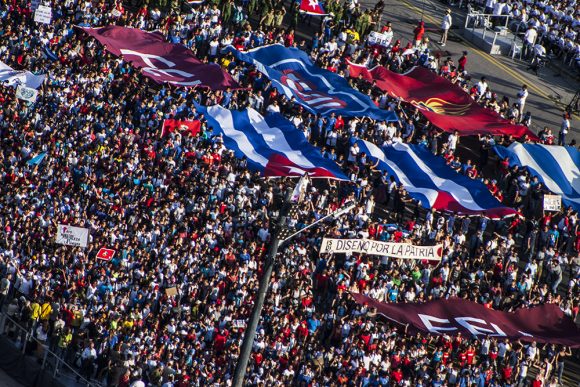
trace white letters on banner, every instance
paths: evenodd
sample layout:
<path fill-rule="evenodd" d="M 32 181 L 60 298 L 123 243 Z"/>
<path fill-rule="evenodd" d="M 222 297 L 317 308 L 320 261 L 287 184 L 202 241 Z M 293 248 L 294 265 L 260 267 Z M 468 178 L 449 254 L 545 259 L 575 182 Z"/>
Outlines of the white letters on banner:
<path fill-rule="evenodd" d="M 369 44 L 374 45 L 380 45 L 386 47 L 388 47 L 391 43 L 393 36 L 392 34 L 388 34 L 380 33 L 375 31 L 371 31 L 367 39 Z"/>
<path fill-rule="evenodd" d="M 73 246 L 87 247 L 88 241 L 89 229 L 85 228 L 62 225 L 58 224 L 57 231 L 56 243 L 64 245 Z"/>
<path fill-rule="evenodd" d="M 39 5 L 35 12 L 34 17 L 34 21 L 40 23 L 49 24 L 51 23 L 52 15 L 52 8 L 44 5 Z"/>
<path fill-rule="evenodd" d="M 437 334 L 443 334 L 447 331 L 454 331 L 458 329 L 458 325 L 464 328 L 474 336 L 507 337 L 506 333 L 497 325 L 493 323 L 488 323 L 483 319 L 471 317 L 456 317 L 452 321 L 424 314 L 417 314 L 421 321 L 429 332 Z M 519 332 L 522 334 L 529 337 L 534 337 L 526 332 Z M 491 328 L 483 327 L 485 326 L 490 326 Z"/>
<path fill-rule="evenodd" d="M 16 97 L 22 100 L 24 100 L 30 102 L 36 102 L 38 91 L 32 88 L 27 87 L 22 85 L 19 85 L 16 90 Z"/>
<path fill-rule="evenodd" d="M 122 56 L 131 56 L 129 55 L 139 56 L 149 67 L 142 67 L 142 72 L 147 72 L 155 76 L 161 76 L 161 74 L 172 77 L 175 74 L 187 78 L 191 78 L 195 75 L 178 69 L 172 69 L 175 65 L 175 63 L 161 56 L 152 54 L 148 54 L 128 49 L 120 49 Z M 173 84 L 184 86 L 196 86 L 202 82 L 199 80 L 189 82 L 179 81 L 168 81 Z M 153 59 L 162 63 L 167 67 L 165 69 L 161 69 L 151 61 Z"/>
<path fill-rule="evenodd" d="M 396 258 L 424 260 L 422 259 L 433 260 L 441 260 L 442 252 L 442 245 L 426 246 L 418 246 L 405 243 L 398 243 L 384 242 L 366 239 L 336 239 L 324 238 L 321 245 L 320 253 L 363 253 L 371 255 L 386 256 Z"/>
<path fill-rule="evenodd" d="M 544 195 L 544 199 L 543 204 L 545 212 L 546 211 L 560 211 L 561 209 L 561 196 L 559 195 Z"/>

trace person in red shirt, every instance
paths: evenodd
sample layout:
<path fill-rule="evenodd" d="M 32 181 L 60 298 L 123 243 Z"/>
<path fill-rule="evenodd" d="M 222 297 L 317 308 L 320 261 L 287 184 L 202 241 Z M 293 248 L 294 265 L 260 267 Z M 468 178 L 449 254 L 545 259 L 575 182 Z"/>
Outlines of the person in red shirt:
<path fill-rule="evenodd" d="M 345 122 L 341 115 L 337 115 L 339 116 L 336 119 L 336 123 L 335 121 L 334 127 L 336 130 L 340 130 L 344 129 Z"/>
<path fill-rule="evenodd" d="M 502 368 L 502 374 L 503 380 L 507 383 L 509 383 L 511 379 L 513 373 L 513 369 L 509 364 L 507 361 Z"/>
<path fill-rule="evenodd" d="M 464 367 L 466 363 L 467 359 L 467 351 L 465 350 L 460 353 L 458 359 L 459 357 L 459 362 L 462 368 L 463 367 Z"/>
<path fill-rule="evenodd" d="M 450 354 L 448 350 L 447 350 L 443 353 L 442 358 L 442 363 L 443 365 L 447 365 L 448 362 L 450 357 Z"/>
<path fill-rule="evenodd" d="M 217 333 L 214 340 L 214 348 L 217 352 L 221 352 L 225 348 L 226 340 L 227 342 L 228 332 L 225 330 L 221 330 L 217 332 Z"/>
<path fill-rule="evenodd" d="M 300 325 L 298 326 L 297 331 L 298 337 L 303 340 L 307 340 L 306 339 L 308 335 L 308 330 L 307 326 L 306 321 L 302 321 Z"/>
<path fill-rule="evenodd" d="M 467 55 L 468 55 L 467 51 L 463 51 L 463 54 L 458 61 L 458 70 L 460 73 L 465 71 L 467 63 Z"/>
<path fill-rule="evenodd" d="M 535 379 L 532 382 L 531 386 L 534 387 L 542 387 L 543 385 L 543 383 L 542 378 L 540 374 L 537 374 Z"/>
<path fill-rule="evenodd" d="M 424 22 L 422 21 L 420 21 L 416 28 L 414 30 L 414 45 L 417 46 L 419 45 L 425 33 Z"/>
<path fill-rule="evenodd" d="M 292 47 L 294 43 L 294 30 L 290 29 L 284 38 L 285 46 L 288 47 Z"/>
<path fill-rule="evenodd" d="M 461 332 L 458 332 L 453 342 L 453 351 L 455 352 L 459 351 L 461 344 L 463 340 L 463 337 L 461 336 Z"/>
<path fill-rule="evenodd" d="M 469 346 L 468 350 L 466 352 L 467 360 L 467 364 L 469 365 L 473 365 L 474 363 L 475 355 L 475 351 L 473 347 L 474 346 Z"/>
<path fill-rule="evenodd" d="M 399 383 L 400 383 L 403 377 L 403 374 L 400 367 L 396 368 L 391 374 L 392 379 L 398 384 Z"/>

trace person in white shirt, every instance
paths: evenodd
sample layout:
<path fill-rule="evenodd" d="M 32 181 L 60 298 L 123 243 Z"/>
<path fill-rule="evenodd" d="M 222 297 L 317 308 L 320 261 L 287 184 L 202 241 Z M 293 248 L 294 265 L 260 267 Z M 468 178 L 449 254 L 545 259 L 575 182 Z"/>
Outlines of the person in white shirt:
<path fill-rule="evenodd" d="M 351 146 L 348 157 L 348 161 L 352 163 L 355 163 L 357 159 L 359 151 L 359 147 L 357 143 L 356 143 Z"/>
<path fill-rule="evenodd" d="M 536 42 L 538 34 L 537 31 L 534 26 L 530 26 L 524 35 L 523 41 L 524 45 L 522 54 L 524 58 L 528 58 L 532 51 L 533 46 Z"/>
<path fill-rule="evenodd" d="M 209 56 L 212 57 L 212 58 L 217 56 L 217 52 L 219 47 L 219 43 L 217 37 L 213 39 L 212 40 L 209 44 Z"/>
<path fill-rule="evenodd" d="M 528 90 L 527 85 L 523 84 L 521 88 L 517 95 L 517 102 L 519 106 L 519 116 L 523 118 L 523 113 L 526 100 L 529 94 L 527 88 Z"/>
<path fill-rule="evenodd" d="M 439 43 L 443 48 L 446 44 L 448 36 L 448 32 L 451 27 L 452 23 L 451 10 L 447 9 L 442 21 L 441 28 L 442 29 L 441 38 Z"/>
<path fill-rule="evenodd" d="M 448 149 L 452 151 L 453 152 L 455 152 L 457 145 L 459 141 L 459 135 L 458 131 L 454 131 L 453 133 L 449 135 L 447 143 L 448 145 Z"/>
<path fill-rule="evenodd" d="M 564 113 L 558 138 L 558 145 L 563 146 L 567 145 L 566 144 L 566 136 L 568 133 L 571 127 L 570 121 L 568 113 Z"/>
<path fill-rule="evenodd" d="M 267 113 L 280 113 L 280 109 L 276 100 L 266 108 Z"/>
<path fill-rule="evenodd" d="M 91 341 L 89 346 L 85 347 L 81 355 L 81 374 L 90 381 L 92 375 L 94 366 L 94 362 L 96 361 L 97 355 L 94 342 Z M 77 383 L 79 379 L 77 375 Z"/>
<path fill-rule="evenodd" d="M 485 77 L 482 77 L 480 81 L 478 82 L 476 86 L 478 95 L 481 96 L 487 91 L 488 87 L 488 85 Z"/>

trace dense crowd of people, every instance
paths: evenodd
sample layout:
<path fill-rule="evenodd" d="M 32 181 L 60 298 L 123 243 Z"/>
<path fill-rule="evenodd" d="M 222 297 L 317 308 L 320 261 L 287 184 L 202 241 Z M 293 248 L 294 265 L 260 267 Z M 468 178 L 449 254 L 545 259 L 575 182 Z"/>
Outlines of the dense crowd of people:
<path fill-rule="evenodd" d="M 300 234 L 279 255 L 247 371 L 248 385 L 466 386 L 563 386 L 564 360 L 573 355 L 569 347 L 483 338 L 411 335 L 351 299 L 348 292 L 361 292 L 383 302 L 424 302 L 431 299 L 461 297 L 504 311 L 547 303 L 556 303 L 573 319 L 579 313 L 580 233 L 576 210 L 569 208 L 559 213 L 544 213 L 540 204 L 545 188 L 529 173 L 502 162 L 492 169 L 491 147 L 497 142 L 508 144 L 516 139 L 484 136 L 478 140 L 480 160 L 462 159 L 458 134 L 443 134 L 424 120 L 419 111 L 389 97 L 365 81 L 350 79 L 352 86 L 372 97 L 379 107 L 398 111 L 400 123 L 376 122 L 368 118 L 318 117 L 277 92 L 256 69 L 220 52 L 228 44 L 244 49 L 277 42 L 305 50 L 319 66 L 347 77 L 346 58 L 371 66 L 379 63 L 399 73 L 414 65 L 423 65 L 461 85 L 477 101 L 512 120 L 525 123 L 525 84 L 514 100 L 494 94 L 484 78 L 475 83 L 466 76 L 465 54 L 458 62 L 430 54 L 426 36 L 411 44 L 424 45 L 416 54 L 404 55 L 400 40 L 381 50 L 365 44 L 365 35 L 372 29 L 391 30 L 377 24 L 383 4 L 366 11 L 354 0 L 344 4 L 331 0 L 325 6 L 333 12 L 308 41 L 295 38 L 294 29 L 312 21 L 300 15 L 295 5 L 276 1 L 217 1 L 169 12 L 145 5 L 132 12 L 118 2 L 67 1 L 54 3 L 51 25 L 35 24 L 29 2 L 14 0 L 1 4 L 0 60 L 13 67 L 48 74 L 36 104 L 16 99 L 14 89 L 0 85 L 0 172 L 4 183 L 0 187 L 0 304 L 9 318 L 3 333 L 23 339 L 14 322 L 32 331 L 36 340 L 28 345 L 40 355 L 47 347 L 78 369 L 83 376 L 111 386 L 151 386 L 230 385 L 261 274 L 275 218 L 288 186 L 295 184 L 288 179 L 265 180 L 229 151 L 193 105 L 219 103 L 231 109 L 250 106 L 265 114 L 276 110 L 290 119 L 326 157 L 337 162 L 353 182 L 315 181 L 287 226 L 300 228 L 341 207 L 347 200 L 358 203 L 354 211 Z M 372 159 L 351 149 L 352 138 L 364 138 L 379 144 L 406 142 L 423 144 L 461 173 L 484 182 L 499 200 L 520 210 L 521 216 L 500 220 L 423 211 L 393 178 L 376 170 Z M 201 60 L 219 63 L 244 87 L 238 90 L 214 91 L 156 85 L 121 57 L 111 56 L 103 46 L 73 26 L 109 24 L 161 30 L 170 42 L 187 45 Z M 319 256 L 317 250 L 323 236 L 346 238 L 361 236 L 384 241 L 445 245 L 440 265 L 360 255 Z M 57 223 L 90 228 L 90 246 L 85 249 L 54 244 Z M 160 137 L 162 121 L 169 118 L 202 120 L 202 131 L 196 136 L 174 133 Z M 117 250 L 110 263 L 95 258 L 101 246 Z M 28 162 L 44 151 L 47 155 L 41 163 Z M 546 143 L 552 134 L 548 127 L 540 136 Z"/>
<path fill-rule="evenodd" d="M 565 1 L 540 1 L 476 0 L 467 2 L 484 13 L 493 16 L 492 22 L 497 25 L 505 25 L 507 16 L 507 25 L 522 38 L 524 46 L 524 55 L 530 59 L 536 54 L 545 55 L 562 60 L 564 65 L 574 64 L 577 70 L 580 57 L 580 43 L 578 33 L 579 21 L 575 2 L 571 0 Z"/>

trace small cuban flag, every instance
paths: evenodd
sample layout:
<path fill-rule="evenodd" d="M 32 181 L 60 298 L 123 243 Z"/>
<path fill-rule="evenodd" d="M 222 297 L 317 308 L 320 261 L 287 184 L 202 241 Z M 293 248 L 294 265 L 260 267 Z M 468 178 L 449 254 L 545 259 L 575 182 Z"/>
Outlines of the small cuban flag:
<path fill-rule="evenodd" d="M 95 258 L 106 261 L 110 261 L 114 256 L 116 252 L 116 250 L 105 248 L 100 248 Z"/>
<path fill-rule="evenodd" d="M 300 7 L 300 12 L 303 13 L 310 15 L 314 15 L 323 16 L 328 15 L 323 8 L 321 3 L 317 0 L 301 0 Z"/>
<path fill-rule="evenodd" d="M 40 164 L 46 156 L 48 154 L 45 152 L 43 152 L 31 158 L 27 163 L 30 166 L 35 166 Z"/>

